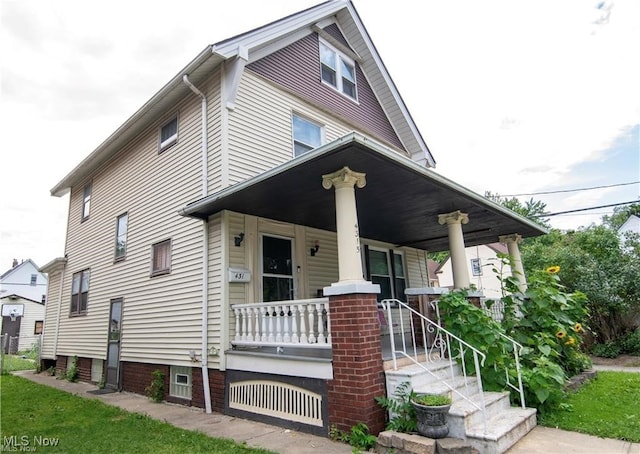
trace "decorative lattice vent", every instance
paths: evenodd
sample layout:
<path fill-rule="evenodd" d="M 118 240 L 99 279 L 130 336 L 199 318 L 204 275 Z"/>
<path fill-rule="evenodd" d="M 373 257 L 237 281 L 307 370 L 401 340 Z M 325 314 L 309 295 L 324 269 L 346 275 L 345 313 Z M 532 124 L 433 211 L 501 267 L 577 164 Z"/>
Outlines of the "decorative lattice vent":
<path fill-rule="evenodd" d="M 321 427 L 323 426 L 322 411 L 322 396 L 304 389 L 284 383 L 259 380 L 237 382 L 230 384 L 229 395 L 229 407 L 231 408 L 274 417 Z"/>

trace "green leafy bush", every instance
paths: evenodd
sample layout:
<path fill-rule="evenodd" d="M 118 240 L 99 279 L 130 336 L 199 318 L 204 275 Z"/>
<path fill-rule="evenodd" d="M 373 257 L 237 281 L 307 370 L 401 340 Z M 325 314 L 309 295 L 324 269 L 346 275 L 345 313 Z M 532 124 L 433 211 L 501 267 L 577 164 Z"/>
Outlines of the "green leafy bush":
<path fill-rule="evenodd" d="M 65 377 L 68 381 L 73 382 L 77 382 L 79 378 L 79 373 L 77 364 L 78 362 L 78 357 L 74 355 L 71 359 L 71 363 L 66 372 Z"/>
<path fill-rule="evenodd" d="M 396 389 L 392 398 L 381 396 L 375 398 L 376 402 L 384 409 L 391 413 L 390 418 L 386 426 L 386 430 L 389 430 L 404 433 L 409 433 L 416 432 L 417 428 L 417 422 L 415 410 L 410 401 L 416 397 L 416 393 L 412 390 L 409 382 L 402 382 Z"/>
<path fill-rule="evenodd" d="M 618 357 L 621 353 L 621 349 L 617 342 L 609 342 L 602 344 L 597 344 L 593 345 L 592 350 L 592 354 L 599 357 L 608 358 L 614 358 Z"/>
<path fill-rule="evenodd" d="M 152 401 L 158 403 L 163 401 L 164 395 L 164 386 L 165 374 L 159 370 L 155 370 L 151 373 L 152 377 L 150 384 L 145 389 L 146 394 Z"/>
<path fill-rule="evenodd" d="M 350 428 L 352 429 L 348 432 L 341 431 L 334 426 L 331 427 L 330 432 L 330 437 L 331 439 L 347 443 L 354 448 L 354 452 L 360 452 L 361 449 L 366 451 L 373 447 L 376 443 L 377 437 L 369 433 L 369 428 L 365 423 L 361 422 Z"/>
<path fill-rule="evenodd" d="M 640 355 L 640 328 L 637 328 L 624 337 L 621 341 L 622 352 L 627 354 L 636 355 Z"/>

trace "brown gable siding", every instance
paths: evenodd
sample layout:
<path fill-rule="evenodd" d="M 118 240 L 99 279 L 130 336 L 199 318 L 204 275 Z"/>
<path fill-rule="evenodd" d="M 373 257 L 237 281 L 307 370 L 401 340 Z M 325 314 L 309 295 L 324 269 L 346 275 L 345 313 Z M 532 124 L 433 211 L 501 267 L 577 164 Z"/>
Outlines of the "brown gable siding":
<path fill-rule="evenodd" d="M 352 50 L 348 43 L 341 32 L 339 28 L 336 24 L 332 24 L 322 29 L 328 34 L 334 38 L 339 42 L 348 48 Z"/>
<path fill-rule="evenodd" d="M 403 145 L 393 129 L 360 68 L 356 62 L 358 100 L 357 104 L 321 82 L 319 64 L 319 42 L 317 33 L 312 33 L 306 37 L 268 56 L 248 65 L 249 69 L 278 84 L 297 95 L 329 112 L 333 112 L 351 123 L 363 133 L 380 139 L 396 147 L 404 150 Z M 340 33 L 336 30 L 332 34 Z"/>

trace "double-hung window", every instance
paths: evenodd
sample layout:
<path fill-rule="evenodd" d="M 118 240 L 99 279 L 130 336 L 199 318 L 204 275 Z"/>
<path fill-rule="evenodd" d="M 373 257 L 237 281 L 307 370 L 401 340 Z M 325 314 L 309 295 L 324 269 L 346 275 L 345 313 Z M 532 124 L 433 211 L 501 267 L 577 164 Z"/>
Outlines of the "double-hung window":
<path fill-rule="evenodd" d="M 87 269 L 82 271 L 74 273 L 72 277 L 72 287 L 71 296 L 70 315 L 78 315 L 85 314 L 87 310 L 88 293 L 89 289 L 90 271 L 91 270 Z"/>
<path fill-rule="evenodd" d="M 304 118 L 294 113 L 292 117 L 293 131 L 294 156 L 297 157 L 315 148 L 319 147 L 322 143 L 323 128 L 319 125 Z"/>
<path fill-rule="evenodd" d="M 404 258 L 401 253 L 391 250 L 376 249 L 369 247 L 365 247 L 368 272 L 368 276 L 372 283 L 380 285 L 381 292 L 378 296 L 378 301 L 393 298 L 403 301 L 405 300 L 406 278 L 404 266 Z"/>
<path fill-rule="evenodd" d="M 170 273 L 171 261 L 171 239 L 152 244 L 152 263 L 151 276 L 166 274 Z"/>
<path fill-rule="evenodd" d="M 116 228 L 115 260 L 117 261 L 125 259 L 126 253 L 127 233 L 128 227 L 128 213 L 125 213 L 117 217 Z"/>
<path fill-rule="evenodd" d="M 160 141 L 159 152 L 163 151 L 176 143 L 178 138 L 178 121 L 177 116 L 174 117 L 163 125 L 160 130 Z"/>
<path fill-rule="evenodd" d="M 320 57 L 321 75 L 322 81 L 353 100 L 357 100 L 356 74 L 355 63 L 351 59 L 334 48 L 322 40 L 320 40 Z"/>

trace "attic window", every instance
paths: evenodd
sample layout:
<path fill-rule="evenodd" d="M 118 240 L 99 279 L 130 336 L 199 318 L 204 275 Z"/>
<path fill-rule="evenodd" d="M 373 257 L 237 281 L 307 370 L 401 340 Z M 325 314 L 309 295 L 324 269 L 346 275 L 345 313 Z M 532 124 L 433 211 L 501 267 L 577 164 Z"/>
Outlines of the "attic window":
<path fill-rule="evenodd" d="M 321 74 L 322 81 L 353 100 L 357 99 L 355 64 L 352 59 L 337 50 L 324 41 L 320 39 L 320 52 Z"/>
<path fill-rule="evenodd" d="M 160 130 L 160 152 L 164 151 L 164 150 L 173 145 L 177 142 L 178 133 L 178 129 L 177 116 L 176 116 L 162 126 Z"/>
<path fill-rule="evenodd" d="M 30 279 L 30 286 L 36 286 L 37 284 L 37 274 L 31 274 Z"/>

